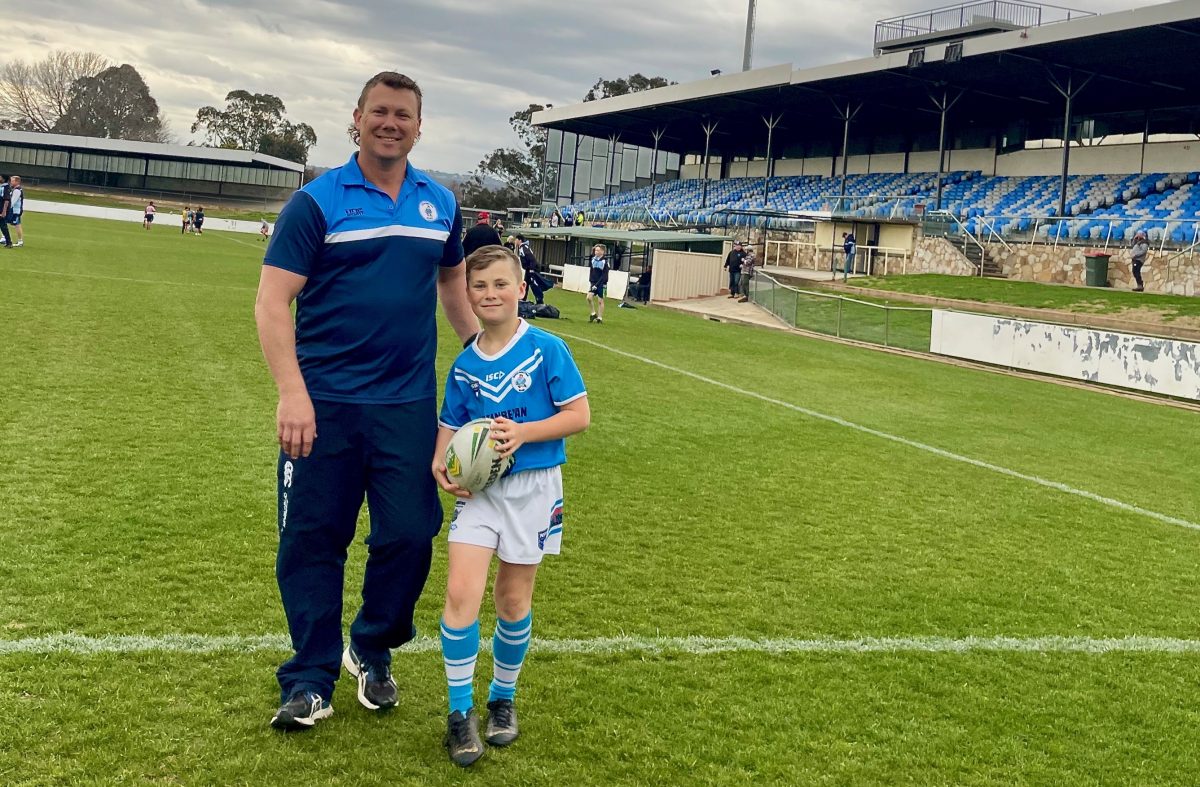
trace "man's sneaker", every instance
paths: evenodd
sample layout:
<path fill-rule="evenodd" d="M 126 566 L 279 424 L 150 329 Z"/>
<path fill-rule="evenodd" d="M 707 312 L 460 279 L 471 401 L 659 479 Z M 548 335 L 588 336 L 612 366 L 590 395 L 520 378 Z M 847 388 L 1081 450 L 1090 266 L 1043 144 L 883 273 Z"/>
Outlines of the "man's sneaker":
<path fill-rule="evenodd" d="M 451 760 L 456 764 L 462 767 L 468 767 L 478 760 L 484 753 L 484 747 L 478 732 L 478 716 L 473 708 L 464 716 L 461 711 L 455 711 L 449 715 L 447 723 L 447 732 L 445 742 Z"/>
<path fill-rule="evenodd" d="M 309 691 L 301 691 L 293 694 L 276 712 L 270 723 L 272 727 L 282 730 L 303 730 L 311 728 L 320 720 L 333 715 L 333 709 L 330 703 L 315 692 Z"/>
<path fill-rule="evenodd" d="M 597 318 L 595 314 L 591 314 L 589 317 L 589 322 L 595 322 Z"/>
<path fill-rule="evenodd" d="M 498 746 L 506 746 L 515 741 L 519 734 L 517 719 L 513 701 L 508 699 L 499 699 L 486 703 L 489 713 L 486 731 L 486 740 L 489 745 Z"/>
<path fill-rule="evenodd" d="M 394 707 L 397 703 L 397 686 L 391 675 L 387 665 L 368 663 L 361 660 L 351 645 L 346 648 L 343 655 L 342 662 L 348 672 L 357 679 L 358 690 L 357 695 L 361 704 L 368 709 L 375 710 Z"/>

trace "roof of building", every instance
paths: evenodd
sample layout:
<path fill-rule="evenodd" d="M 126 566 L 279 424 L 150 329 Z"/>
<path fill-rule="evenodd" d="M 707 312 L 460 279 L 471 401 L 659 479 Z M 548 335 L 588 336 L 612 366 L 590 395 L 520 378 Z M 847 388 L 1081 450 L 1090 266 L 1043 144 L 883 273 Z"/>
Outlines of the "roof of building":
<path fill-rule="evenodd" d="M 180 159 L 230 164 L 261 164 L 266 166 L 303 173 L 306 165 L 269 155 L 243 150 L 207 147 L 203 146 L 170 144 L 34 132 L 0 130 L 0 144 L 10 144 L 48 148 L 78 150 L 97 153 Z"/>
<path fill-rule="evenodd" d="M 873 135 L 876 150 L 851 148 L 851 154 L 904 149 L 903 139 L 931 138 L 936 151 L 939 115 L 930 94 L 953 101 L 961 93 L 950 114 L 960 134 L 975 132 L 997 134 L 1024 120 L 1038 125 L 1027 138 L 1038 139 L 1041 131 L 1061 133 L 1065 105 L 1061 87 L 1079 91 L 1073 102 L 1074 117 L 1106 117 L 1094 134 L 1143 132 L 1148 107 L 1150 133 L 1193 131 L 1200 126 L 1200 69 L 1193 67 L 1200 34 L 1200 0 L 1179 1 L 971 38 L 924 45 L 920 63 L 910 62 L 911 49 L 830 65 L 795 70 L 786 64 L 547 110 L 533 114 L 534 124 L 601 138 L 619 134 L 621 142 L 652 148 L 655 130 L 663 130 L 659 148 L 684 154 L 705 149 L 704 122 L 717 123 L 711 139 L 713 153 L 761 155 L 768 135 L 763 117 L 781 117 L 773 133 L 776 146 L 800 139 L 809 140 L 808 156 L 840 152 L 844 110 L 855 111 L 851 133 L 863 148 Z M 947 50 L 961 43 L 961 59 L 947 58 Z"/>
<path fill-rule="evenodd" d="M 555 237 L 604 241 L 620 241 L 649 244 L 670 243 L 722 242 L 732 240 L 734 236 L 675 231 L 653 230 L 619 230 L 599 227 L 581 226 L 562 226 L 558 227 L 521 227 L 516 231 L 528 238 L 533 237 Z"/>

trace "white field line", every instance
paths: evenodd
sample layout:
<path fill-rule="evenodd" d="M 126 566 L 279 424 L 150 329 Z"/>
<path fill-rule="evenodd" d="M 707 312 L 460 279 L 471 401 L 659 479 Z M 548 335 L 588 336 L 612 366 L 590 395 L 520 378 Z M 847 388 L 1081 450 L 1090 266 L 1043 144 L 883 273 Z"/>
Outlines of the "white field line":
<path fill-rule="evenodd" d="M 753 639 L 738 637 L 650 637 L 622 636 L 584 639 L 532 639 L 531 646 L 535 653 L 588 655 L 641 654 L 707 655 L 726 653 L 797 654 L 805 653 L 834 654 L 891 653 L 906 654 L 1033 653 L 1042 654 L 1095 654 L 1120 653 L 1181 654 L 1200 653 L 1200 640 L 1141 636 L 1104 638 L 1072 636 L 1008 637 L 1003 636 L 954 638 L 933 636 L 899 637 Z M 55 654 L 78 655 L 152 653 L 156 652 L 197 654 L 266 652 L 281 653 L 291 652 L 290 641 L 286 635 L 220 636 L 172 634 L 156 636 L 114 635 L 94 637 L 72 634 L 59 634 L 16 640 L 0 640 L 0 656 L 23 654 Z M 396 656 L 439 653 L 439 639 L 420 637 L 395 651 Z M 490 640 L 480 642 L 484 650 L 490 649 Z"/>
<path fill-rule="evenodd" d="M 1151 510 L 1054 481 L 955 453 L 923 443 L 855 423 L 839 417 L 826 414 L 723 382 L 642 356 L 614 348 L 597 341 L 577 335 L 559 333 L 563 337 L 588 344 L 615 354 L 691 378 L 738 394 L 804 414 L 808 416 L 936 455 L 1082 498 L 1113 508 L 1147 517 L 1164 523 L 1200 531 L 1200 524 L 1188 520 Z"/>

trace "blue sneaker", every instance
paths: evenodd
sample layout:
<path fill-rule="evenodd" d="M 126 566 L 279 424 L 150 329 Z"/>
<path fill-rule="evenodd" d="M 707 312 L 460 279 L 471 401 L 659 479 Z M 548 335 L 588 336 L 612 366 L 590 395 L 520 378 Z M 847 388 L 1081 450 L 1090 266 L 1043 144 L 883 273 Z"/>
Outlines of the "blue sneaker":
<path fill-rule="evenodd" d="M 361 705 L 370 710 L 378 710 L 394 707 L 397 703 L 398 693 L 396 684 L 387 665 L 363 662 L 350 644 L 344 651 L 342 662 L 348 673 L 356 678 L 358 687 L 357 695 Z"/>
<path fill-rule="evenodd" d="M 333 715 L 333 709 L 330 703 L 314 691 L 301 691 L 293 694 L 288 699 L 276 712 L 270 723 L 272 727 L 282 730 L 303 730 L 312 728 L 318 721 Z"/>

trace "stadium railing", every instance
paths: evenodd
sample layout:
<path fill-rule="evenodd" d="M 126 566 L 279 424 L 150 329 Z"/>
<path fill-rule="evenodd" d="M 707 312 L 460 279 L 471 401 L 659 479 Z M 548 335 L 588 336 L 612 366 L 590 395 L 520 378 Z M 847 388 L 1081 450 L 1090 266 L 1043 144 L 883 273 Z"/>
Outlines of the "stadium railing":
<path fill-rule="evenodd" d="M 766 309 L 783 321 L 799 329 L 876 345 L 926 352 L 930 349 L 932 310 L 928 308 L 893 306 L 793 287 L 760 270 L 751 279 L 750 300 Z"/>
<path fill-rule="evenodd" d="M 833 248 L 810 241 L 793 241 L 767 240 L 765 249 L 764 264 L 818 271 L 836 269 L 840 271 L 844 265 L 844 254 L 840 242 Z M 902 248 L 859 244 L 856 253 L 852 272 L 886 276 L 895 273 L 905 274 L 912 256 L 911 251 Z M 802 256 L 807 258 L 808 265 L 801 265 Z"/>

